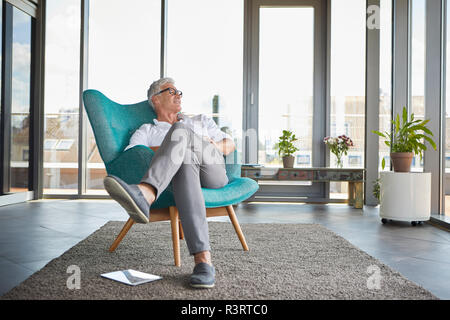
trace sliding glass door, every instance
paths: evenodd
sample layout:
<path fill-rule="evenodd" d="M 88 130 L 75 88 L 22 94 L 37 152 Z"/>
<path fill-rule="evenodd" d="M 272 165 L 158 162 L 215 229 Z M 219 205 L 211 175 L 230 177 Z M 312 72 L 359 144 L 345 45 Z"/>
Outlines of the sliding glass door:
<path fill-rule="evenodd" d="M 30 91 L 31 83 L 30 79 L 31 73 L 31 17 L 17 8 L 12 8 L 13 14 L 12 47 L 12 60 L 11 66 L 12 70 L 11 89 L 10 150 L 9 167 L 10 177 L 6 192 L 12 192 L 10 193 L 29 191 L 30 187 L 29 175 L 30 165 L 29 159 L 30 151 Z"/>
<path fill-rule="evenodd" d="M 322 141 L 326 134 L 326 66 L 327 2 L 316 0 L 290 1 L 256 0 L 248 2 L 246 9 L 246 63 L 248 76 L 244 76 L 248 94 L 245 100 L 246 155 L 244 159 L 246 163 L 258 163 L 266 168 L 283 166 L 276 145 L 285 130 L 289 130 L 298 138 L 297 145 L 299 149 L 294 155 L 294 167 L 324 167 L 326 163 L 325 149 Z M 327 197 L 327 185 L 296 181 L 279 183 L 274 182 L 261 182 L 258 198 L 270 201 L 284 199 L 288 201 L 297 201 L 304 198 L 313 199 L 322 199 Z"/>
<path fill-rule="evenodd" d="M 0 149 L 2 163 L 1 180 L 1 192 L 0 203 L 5 203 L 28 200 L 32 198 L 32 157 L 33 153 L 32 144 L 32 89 L 31 85 L 32 71 L 32 36 L 33 16 L 3 0 L 2 9 L 2 20 L 3 37 L 2 46 L 1 131 L 2 141 Z"/>

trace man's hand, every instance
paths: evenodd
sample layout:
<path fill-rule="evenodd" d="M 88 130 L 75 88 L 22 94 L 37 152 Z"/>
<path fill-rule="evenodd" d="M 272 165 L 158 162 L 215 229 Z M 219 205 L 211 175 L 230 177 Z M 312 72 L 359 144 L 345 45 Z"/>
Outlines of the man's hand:
<path fill-rule="evenodd" d="M 212 139 L 209 138 L 209 142 L 213 144 L 216 148 L 222 151 L 220 146 L 219 146 L 217 142 L 216 142 Z"/>
<path fill-rule="evenodd" d="M 233 141 L 229 139 L 224 139 L 218 142 L 213 141 L 215 140 L 209 139 L 210 142 L 219 150 L 226 156 L 235 150 L 235 145 Z"/>

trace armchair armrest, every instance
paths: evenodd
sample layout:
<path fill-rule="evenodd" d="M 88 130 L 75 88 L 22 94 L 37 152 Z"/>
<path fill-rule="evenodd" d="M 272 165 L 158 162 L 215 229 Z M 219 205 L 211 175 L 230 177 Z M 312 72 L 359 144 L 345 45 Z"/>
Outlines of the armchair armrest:
<path fill-rule="evenodd" d="M 225 159 L 225 163 L 227 176 L 230 182 L 234 181 L 236 178 L 240 178 L 241 176 L 241 164 L 238 159 L 238 154 L 236 149 L 235 151 L 224 157 Z"/>
<path fill-rule="evenodd" d="M 121 154 L 112 161 L 105 165 L 108 173 L 109 174 L 117 176 L 122 179 L 127 183 L 132 184 L 137 184 L 141 181 L 149 167 L 153 156 L 154 155 L 154 151 L 147 147 L 142 145 L 138 145 L 121 153 Z"/>

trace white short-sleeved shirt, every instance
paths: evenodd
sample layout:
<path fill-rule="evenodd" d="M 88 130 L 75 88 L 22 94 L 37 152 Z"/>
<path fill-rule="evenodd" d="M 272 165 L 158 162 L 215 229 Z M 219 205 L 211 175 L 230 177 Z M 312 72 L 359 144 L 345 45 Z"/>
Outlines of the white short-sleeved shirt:
<path fill-rule="evenodd" d="M 148 147 L 156 147 L 160 146 L 164 138 L 172 126 L 169 122 L 161 122 L 155 119 L 154 120 L 154 124 L 144 124 L 137 130 L 135 132 L 130 139 L 129 145 L 124 149 L 126 150 L 137 145 L 144 145 Z M 220 130 L 219 128 L 212 118 L 203 114 L 201 114 L 190 117 L 185 116 L 183 120 L 180 120 L 188 126 L 197 134 L 204 137 L 208 137 L 217 142 L 218 142 L 226 138 L 233 140 L 230 135 Z"/>

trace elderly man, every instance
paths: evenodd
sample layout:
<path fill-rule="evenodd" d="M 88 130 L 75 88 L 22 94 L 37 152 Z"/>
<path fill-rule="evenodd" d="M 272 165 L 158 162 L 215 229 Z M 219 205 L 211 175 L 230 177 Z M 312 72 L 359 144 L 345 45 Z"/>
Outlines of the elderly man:
<path fill-rule="evenodd" d="M 104 181 L 105 187 L 108 192 L 128 213 L 132 219 L 139 223 L 149 223 L 150 205 L 155 201 L 171 182 L 175 201 L 178 209 L 189 253 L 194 256 L 195 267 L 190 279 L 191 286 L 198 288 L 210 288 L 214 286 L 215 280 L 215 270 L 212 264 L 211 259 L 208 228 L 205 204 L 201 188 L 221 188 L 228 183 L 223 156 L 232 153 L 235 148 L 234 142 L 229 135 L 221 131 L 210 117 L 199 115 L 192 117 L 184 117 L 181 113 L 181 104 L 182 92 L 175 87 L 175 82 L 170 78 L 162 78 L 151 85 L 148 91 L 148 97 L 154 107 L 157 117 L 152 124 L 144 124 L 133 134 L 126 149 L 139 145 L 145 145 L 149 147 L 160 147 L 156 152 L 153 158 L 149 169 L 139 185 L 129 185 L 119 178 L 114 176 L 107 176 Z"/>

